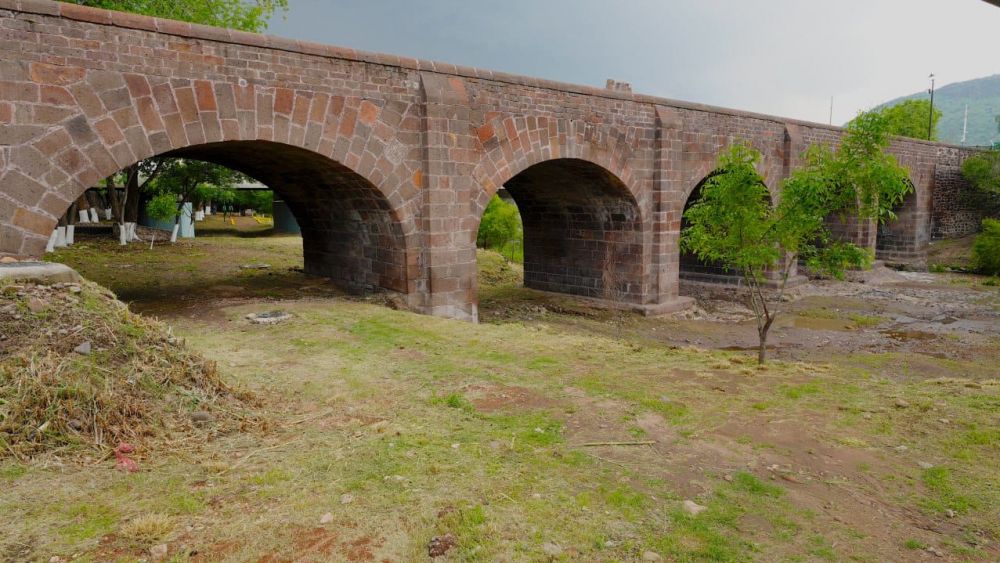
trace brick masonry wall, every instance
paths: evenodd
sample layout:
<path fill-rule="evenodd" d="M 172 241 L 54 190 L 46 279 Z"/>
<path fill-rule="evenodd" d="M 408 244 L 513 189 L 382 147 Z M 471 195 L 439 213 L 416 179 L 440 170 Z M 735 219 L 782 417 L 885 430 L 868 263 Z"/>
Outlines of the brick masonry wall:
<path fill-rule="evenodd" d="M 475 239 L 481 214 L 491 196 L 505 183 L 525 213 L 527 285 L 544 289 L 614 299 L 659 312 L 686 303 L 678 294 L 680 220 L 694 187 L 713 171 L 719 153 L 736 139 L 749 139 L 763 154 L 762 171 L 776 200 L 778 186 L 809 142 L 836 143 L 841 130 L 820 125 L 640 95 L 627 90 L 590 88 L 488 71 L 99 10 L 42 0 L 0 0 L 0 253 L 39 256 L 57 219 L 82 192 L 123 167 L 156 154 L 202 158 L 237 168 L 273 187 L 289 204 L 302 226 L 307 271 L 331 277 L 353 291 L 390 290 L 404 294 L 412 307 L 431 314 L 473 320 L 477 318 Z M 892 148 L 911 169 L 917 192 L 899 240 L 909 251 L 920 252 L 931 207 L 935 165 L 957 166 L 965 153 L 956 147 L 900 140 Z"/>
<path fill-rule="evenodd" d="M 984 213 L 970 195 L 972 187 L 963 177 L 959 166 L 939 165 L 935 171 L 935 187 L 932 202 L 931 235 L 936 239 L 961 237 L 976 233 L 980 230 Z"/>

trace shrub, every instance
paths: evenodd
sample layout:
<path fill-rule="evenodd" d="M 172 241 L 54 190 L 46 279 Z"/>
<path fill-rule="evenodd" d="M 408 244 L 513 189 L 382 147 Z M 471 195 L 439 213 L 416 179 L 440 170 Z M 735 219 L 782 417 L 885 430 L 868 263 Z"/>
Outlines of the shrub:
<path fill-rule="evenodd" d="M 477 242 L 478 247 L 499 250 L 514 260 L 521 253 L 512 251 L 520 249 L 523 236 L 522 222 L 516 205 L 506 201 L 495 195 L 489 203 L 483 215 L 479 228 Z"/>
<path fill-rule="evenodd" d="M 972 248 L 972 257 L 974 266 L 981 272 L 990 275 L 1000 275 L 1000 220 L 990 219 L 984 219 L 982 223 L 982 232 L 976 238 Z"/>

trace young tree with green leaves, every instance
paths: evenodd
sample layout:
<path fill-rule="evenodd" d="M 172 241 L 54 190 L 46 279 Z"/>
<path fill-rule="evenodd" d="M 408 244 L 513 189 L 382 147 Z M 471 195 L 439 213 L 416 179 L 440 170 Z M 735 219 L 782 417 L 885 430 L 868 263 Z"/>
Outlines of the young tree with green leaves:
<path fill-rule="evenodd" d="M 681 245 L 702 260 L 719 263 L 743 277 L 748 306 L 754 313 L 759 340 L 758 363 L 766 362 L 767 339 L 793 268 L 802 258 L 810 269 L 835 277 L 842 277 L 845 269 L 868 266 L 872 259 L 871 252 L 848 241 L 837 240 L 827 226 L 828 217 L 838 213 L 852 214 L 860 219 L 891 220 L 893 207 L 911 189 L 906 171 L 884 152 L 888 142 L 885 122 L 878 114 L 860 116 L 848 128 L 838 152 L 818 145 L 810 147 L 805 156 L 805 166 L 795 171 L 782 185 L 780 200 L 774 206 L 758 168 L 761 154 L 748 143 L 736 142 L 720 157 L 717 172 L 703 183 L 700 199 L 684 213 L 689 225 L 682 234 Z M 768 286 L 772 272 L 778 272 L 777 287 L 772 291 Z"/>

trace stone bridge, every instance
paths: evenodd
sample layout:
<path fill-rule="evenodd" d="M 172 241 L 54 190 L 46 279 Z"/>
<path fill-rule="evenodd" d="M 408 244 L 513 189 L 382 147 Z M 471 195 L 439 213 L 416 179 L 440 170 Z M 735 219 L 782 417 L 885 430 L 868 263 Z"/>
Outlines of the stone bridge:
<path fill-rule="evenodd" d="M 543 290 L 611 299 L 648 312 L 670 311 L 689 302 L 678 293 L 682 264 L 678 243 L 682 214 L 689 197 L 712 170 L 719 152 L 736 139 L 749 139 L 763 154 L 762 171 L 773 190 L 794 166 L 808 143 L 838 143 L 840 128 L 635 94 L 625 85 L 591 88 L 483 70 L 37 0 L 0 0 L 0 253 L 39 257 L 59 217 L 83 192 L 111 174 L 142 159 L 160 155 L 196 158 L 235 167 L 271 187 L 290 205 L 302 228 L 305 268 L 355 291 L 388 290 L 400 293 L 416 311 L 469 320 L 477 319 L 476 233 L 485 204 L 503 185 L 519 205 L 525 228 L 525 285 Z M 899 214 L 899 221 L 877 233 L 879 254 L 892 259 L 919 259 L 930 238 L 935 184 L 955 182 L 965 148 L 898 138 L 891 149 L 909 170 L 916 190 Z M 875 231 L 854 227 L 856 238 L 871 245 Z M 607 279 L 616 279 L 613 291 L 604 291 Z"/>

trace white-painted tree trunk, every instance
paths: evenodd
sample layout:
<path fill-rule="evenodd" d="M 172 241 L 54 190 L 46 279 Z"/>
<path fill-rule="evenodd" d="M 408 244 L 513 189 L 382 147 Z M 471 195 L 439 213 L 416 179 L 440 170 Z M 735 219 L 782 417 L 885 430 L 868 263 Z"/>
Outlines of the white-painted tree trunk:
<path fill-rule="evenodd" d="M 173 227 L 170 239 L 171 244 L 172 243 L 176 243 L 179 231 L 180 226 L 177 222 Z"/>
<path fill-rule="evenodd" d="M 67 246 L 66 239 L 66 226 L 59 226 L 56 230 L 57 234 L 56 238 L 55 247 L 59 248 Z"/>
<path fill-rule="evenodd" d="M 58 234 L 58 228 L 53 230 L 51 234 L 47 243 L 45 252 L 48 253 L 55 251 L 55 245 Z"/>
<path fill-rule="evenodd" d="M 92 207 L 89 211 L 90 211 L 90 219 L 91 223 L 99 223 L 100 221 L 99 215 L 97 209 Z"/>
<path fill-rule="evenodd" d="M 103 211 L 105 211 L 105 220 L 111 221 L 112 217 L 112 210 L 111 208 L 107 208 Z"/>
<path fill-rule="evenodd" d="M 127 227 L 125 223 L 118 223 L 118 228 L 120 245 L 124 246 L 128 244 L 128 234 Z"/>
<path fill-rule="evenodd" d="M 68 225 L 66 228 L 66 245 L 68 246 L 74 244 L 75 238 L 75 225 Z"/>
<path fill-rule="evenodd" d="M 78 211 L 79 217 L 79 222 L 82 224 L 90 223 L 90 216 L 89 209 L 82 209 Z"/>

